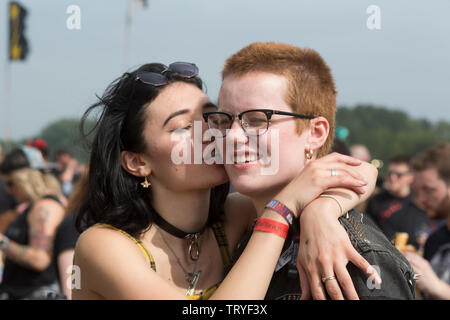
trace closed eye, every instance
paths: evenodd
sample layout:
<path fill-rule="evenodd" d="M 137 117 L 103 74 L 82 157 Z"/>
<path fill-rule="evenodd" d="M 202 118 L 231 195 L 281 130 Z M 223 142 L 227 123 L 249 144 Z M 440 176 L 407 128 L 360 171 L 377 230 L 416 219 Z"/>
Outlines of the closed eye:
<path fill-rule="evenodd" d="M 170 130 L 171 133 L 181 133 L 192 128 L 193 126 L 191 122 L 190 124 L 185 127 L 181 128 L 177 128 L 177 129 Z"/>

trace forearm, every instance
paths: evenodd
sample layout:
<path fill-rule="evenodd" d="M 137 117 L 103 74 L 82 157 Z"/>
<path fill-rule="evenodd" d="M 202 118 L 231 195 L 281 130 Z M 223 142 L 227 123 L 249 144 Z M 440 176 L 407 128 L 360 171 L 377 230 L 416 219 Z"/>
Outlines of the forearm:
<path fill-rule="evenodd" d="M 444 300 L 450 300 L 450 285 L 445 282 L 441 280 L 440 279 L 437 283 L 437 285 L 433 287 L 433 290 L 429 290 L 429 294 L 433 296 L 434 298 Z"/>
<path fill-rule="evenodd" d="M 28 246 L 21 245 L 15 242 L 10 240 L 7 246 L 3 248 L 3 255 L 8 259 L 26 268 L 33 269 L 39 271 L 41 271 L 48 267 L 50 263 L 50 257 L 48 253 L 42 250 L 39 250 L 32 247 Z"/>
<path fill-rule="evenodd" d="M 234 299 L 238 300 L 249 299 L 259 300 L 264 299 L 277 263 L 279 257 L 285 241 L 285 239 L 275 234 L 258 231 L 254 231 L 244 251 L 227 276 L 210 299 Z M 270 219 L 285 223 L 285 221 L 281 216 L 274 212 L 266 209 L 261 217 Z"/>
<path fill-rule="evenodd" d="M 61 182 L 71 182 L 75 173 L 74 169 L 70 167 L 67 167 L 64 171 L 60 176 Z"/>

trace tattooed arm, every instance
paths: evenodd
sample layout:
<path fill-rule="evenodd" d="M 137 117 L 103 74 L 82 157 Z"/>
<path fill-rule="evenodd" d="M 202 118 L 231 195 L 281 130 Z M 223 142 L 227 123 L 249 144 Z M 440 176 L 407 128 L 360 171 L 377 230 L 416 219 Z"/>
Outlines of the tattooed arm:
<path fill-rule="evenodd" d="M 64 209 L 60 204 L 53 200 L 49 199 L 41 199 L 33 207 L 28 216 L 29 232 L 29 245 L 21 245 L 11 240 L 2 250 L 7 259 L 9 259 L 22 266 L 39 271 L 45 270 L 51 264 L 53 245 L 53 241 L 56 230 L 63 218 L 64 214 Z"/>

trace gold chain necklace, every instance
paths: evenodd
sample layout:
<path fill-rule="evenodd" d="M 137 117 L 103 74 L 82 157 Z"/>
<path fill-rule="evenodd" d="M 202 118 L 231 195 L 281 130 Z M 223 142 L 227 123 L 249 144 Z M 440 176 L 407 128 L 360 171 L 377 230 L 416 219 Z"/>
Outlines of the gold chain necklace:
<path fill-rule="evenodd" d="M 189 272 L 184 268 L 175 252 L 169 244 L 167 240 L 165 238 L 162 232 L 160 231 L 160 235 L 163 241 L 172 253 L 181 269 L 182 269 L 185 275 L 185 278 L 188 284 L 188 289 L 186 293 L 186 296 L 191 296 L 195 294 L 195 289 L 197 285 L 202 271 L 200 270 L 196 271 L 199 254 L 199 249 L 198 250 L 198 255 L 196 260 L 195 261 L 194 267 L 192 272 Z M 200 246 L 198 243 L 198 249 Z"/>

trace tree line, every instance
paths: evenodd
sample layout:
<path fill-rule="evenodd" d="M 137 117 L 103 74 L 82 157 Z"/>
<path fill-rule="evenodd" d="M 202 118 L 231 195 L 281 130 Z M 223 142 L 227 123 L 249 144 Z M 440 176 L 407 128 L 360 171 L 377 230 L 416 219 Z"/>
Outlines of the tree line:
<path fill-rule="evenodd" d="M 384 162 L 399 154 L 404 154 L 413 156 L 420 152 L 424 151 L 430 147 L 444 141 L 450 141 L 450 123 L 444 120 L 434 123 L 428 120 L 411 118 L 406 112 L 397 110 L 391 110 L 381 106 L 365 105 L 358 105 L 353 107 L 343 106 L 339 107 L 336 116 L 336 122 L 337 126 L 342 126 L 348 129 L 348 135 L 345 141 L 349 147 L 354 144 L 364 144 L 369 150 L 373 158 L 380 159 Z"/>

